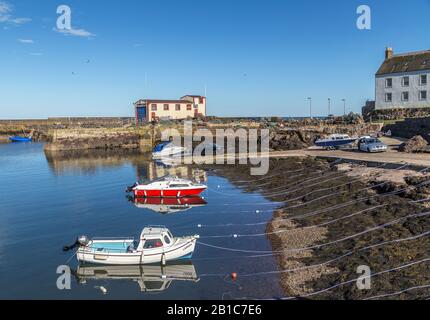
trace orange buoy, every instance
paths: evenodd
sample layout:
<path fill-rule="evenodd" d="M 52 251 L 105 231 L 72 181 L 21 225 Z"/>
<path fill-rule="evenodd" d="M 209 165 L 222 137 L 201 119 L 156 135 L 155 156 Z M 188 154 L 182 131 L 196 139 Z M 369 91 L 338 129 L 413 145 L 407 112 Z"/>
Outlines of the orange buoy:
<path fill-rule="evenodd" d="M 232 280 L 236 280 L 237 278 L 237 273 L 236 272 L 232 272 L 231 275 Z"/>

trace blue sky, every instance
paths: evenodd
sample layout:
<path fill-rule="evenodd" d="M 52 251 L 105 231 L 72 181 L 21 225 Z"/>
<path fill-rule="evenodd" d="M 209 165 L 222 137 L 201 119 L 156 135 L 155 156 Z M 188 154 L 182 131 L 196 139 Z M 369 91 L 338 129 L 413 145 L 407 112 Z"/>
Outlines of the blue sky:
<path fill-rule="evenodd" d="M 158 98 L 178 98 L 185 94 L 203 94 L 207 86 L 208 114 L 223 116 L 304 116 L 309 114 L 307 97 L 312 96 L 314 114 L 327 115 L 327 98 L 332 98 L 332 113 L 342 114 L 342 98 L 346 98 L 348 111 L 359 112 L 366 99 L 374 99 L 374 75 L 383 59 L 385 46 L 392 46 L 396 52 L 430 49 L 428 45 L 430 0 L 403 1 L 397 0 L 360 1 L 348 0 L 259 1 L 243 0 L 230 1 L 224 0 L 125 0 L 121 1 L 83 0 L 42 1 L 26 0 L 0 0 L 0 118 L 41 118 L 57 116 L 133 116 L 132 103 L 141 97 Z M 55 31 L 57 17 L 56 8 L 63 3 L 72 8 L 72 27 L 78 35 L 65 34 Z M 357 6 L 367 4 L 372 10 L 372 30 L 357 30 Z"/>

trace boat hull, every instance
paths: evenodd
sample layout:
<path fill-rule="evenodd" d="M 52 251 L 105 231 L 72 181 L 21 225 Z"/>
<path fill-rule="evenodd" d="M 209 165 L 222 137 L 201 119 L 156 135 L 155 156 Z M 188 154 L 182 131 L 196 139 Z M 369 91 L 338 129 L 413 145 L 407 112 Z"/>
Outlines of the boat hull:
<path fill-rule="evenodd" d="M 206 188 L 204 187 L 200 187 L 196 188 L 182 188 L 174 189 L 176 188 L 168 189 L 153 189 L 137 188 L 133 189 L 135 197 L 154 197 L 161 198 L 165 197 L 176 198 L 189 197 L 196 196 L 202 193 Z"/>
<path fill-rule="evenodd" d="M 32 138 L 18 137 L 19 136 L 15 137 L 11 137 L 8 139 L 12 142 L 31 142 L 32 140 Z"/>
<path fill-rule="evenodd" d="M 341 140 L 335 141 L 337 140 L 329 141 L 316 141 L 315 144 L 316 146 L 321 147 L 338 147 L 348 145 L 353 143 L 358 139 L 349 139 L 347 140 Z"/>
<path fill-rule="evenodd" d="M 87 247 L 78 249 L 77 254 L 77 259 L 80 263 L 84 263 L 104 265 L 140 265 L 160 263 L 164 262 L 175 261 L 190 259 L 193 255 L 196 243 L 196 239 L 195 237 L 180 241 L 172 246 L 167 248 L 160 248 L 146 249 L 142 252 L 118 252 L 106 250 L 95 250 Z"/>

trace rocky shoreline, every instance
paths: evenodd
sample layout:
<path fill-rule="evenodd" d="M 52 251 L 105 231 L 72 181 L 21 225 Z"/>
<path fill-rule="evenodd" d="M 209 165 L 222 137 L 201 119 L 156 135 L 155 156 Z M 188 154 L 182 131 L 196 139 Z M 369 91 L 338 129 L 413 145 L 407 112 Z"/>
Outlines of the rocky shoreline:
<path fill-rule="evenodd" d="M 371 290 L 359 290 L 354 282 L 343 285 L 322 293 L 317 292 L 358 277 L 357 266 L 366 265 L 375 273 L 426 258 L 430 248 L 430 238 L 422 234 L 430 230 L 430 222 L 428 216 L 410 216 L 414 214 L 430 211 L 429 202 L 411 202 L 430 199 L 430 188 L 427 184 L 417 188 L 413 187 L 430 179 L 430 175 L 410 170 L 398 170 L 345 164 L 330 166 L 328 162 L 308 157 L 285 160 L 271 160 L 269 176 L 279 172 L 263 186 L 253 183 L 241 186 L 247 191 L 260 191 L 267 199 L 286 203 L 276 211 L 267 227 L 268 237 L 272 244 L 274 251 L 285 250 L 283 254 L 277 256 L 280 270 L 291 270 L 281 273 L 280 280 L 286 296 L 295 297 L 307 297 L 311 299 L 363 299 L 378 295 L 399 291 L 415 285 L 424 285 L 430 283 L 430 274 L 427 263 L 416 264 L 402 270 L 372 278 Z M 394 297 L 402 299 L 420 299 L 430 295 L 430 288 L 404 293 Z M 228 177 L 241 177 L 251 179 L 247 170 L 238 166 L 233 170 L 227 168 L 220 170 Z M 302 172 L 289 174 L 285 172 L 307 168 Z M 383 228 L 377 227 L 391 222 Z"/>

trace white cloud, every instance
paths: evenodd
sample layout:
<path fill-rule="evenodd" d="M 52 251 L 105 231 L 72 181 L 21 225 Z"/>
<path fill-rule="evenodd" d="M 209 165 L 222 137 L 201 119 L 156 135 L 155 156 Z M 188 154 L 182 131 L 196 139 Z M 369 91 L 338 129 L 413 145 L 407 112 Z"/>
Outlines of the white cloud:
<path fill-rule="evenodd" d="M 6 14 L 12 11 L 12 6 L 9 4 L 3 1 L 0 1 L 0 14 Z"/>
<path fill-rule="evenodd" d="M 15 24 L 24 24 L 32 21 L 32 19 L 28 18 L 14 18 L 9 21 Z"/>
<path fill-rule="evenodd" d="M 13 10 L 13 6 L 10 4 L 6 2 L 2 1 L 0 1 L 0 23 L 6 23 L 16 25 L 20 25 L 31 21 L 31 19 L 29 18 L 16 17 L 11 14 Z"/>
<path fill-rule="evenodd" d="M 30 39 L 19 39 L 17 40 L 21 43 L 28 44 L 34 44 L 34 41 Z"/>
<path fill-rule="evenodd" d="M 96 35 L 86 30 L 82 29 L 73 29 L 75 28 L 69 29 L 62 29 L 54 28 L 53 30 L 57 32 L 61 33 L 65 35 L 69 35 L 73 36 L 84 37 L 88 38 L 96 36 Z"/>

